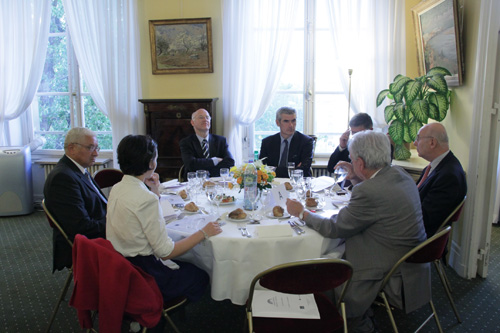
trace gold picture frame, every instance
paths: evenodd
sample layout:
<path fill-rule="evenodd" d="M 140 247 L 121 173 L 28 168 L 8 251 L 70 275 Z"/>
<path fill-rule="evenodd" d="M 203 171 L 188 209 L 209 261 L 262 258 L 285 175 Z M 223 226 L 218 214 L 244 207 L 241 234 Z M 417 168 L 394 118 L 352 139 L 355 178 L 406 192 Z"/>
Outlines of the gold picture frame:
<path fill-rule="evenodd" d="M 412 8 L 413 17 L 416 35 L 419 75 L 425 75 L 429 69 L 438 66 L 448 69 L 453 75 L 445 77 L 449 86 L 458 86 L 462 84 L 463 69 L 461 44 L 458 17 L 457 0 L 427 0 L 421 2 Z"/>
<path fill-rule="evenodd" d="M 152 68 L 153 74 L 174 74 L 197 73 L 213 73 L 212 35 L 211 22 L 211 18 L 194 18 L 190 19 L 149 20 L 150 42 L 151 46 Z"/>

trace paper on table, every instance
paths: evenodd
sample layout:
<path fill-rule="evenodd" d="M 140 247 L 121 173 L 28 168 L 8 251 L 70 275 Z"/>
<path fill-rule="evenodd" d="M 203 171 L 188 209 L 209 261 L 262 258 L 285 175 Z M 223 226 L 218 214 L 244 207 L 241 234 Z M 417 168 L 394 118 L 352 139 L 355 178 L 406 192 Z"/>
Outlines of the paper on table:
<path fill-rule="evenodd" d="M 281 237 L 291 237 L 292 235 L 292 231 L 291 227 L 287 224 L 285 225 L 256 225 L 254 231 L 255 229 L 254 234 L 260 238 Z"/>
<path fill-rule="evenodd" d="M 169 188 L 173 188 L 181 186 L 181 185 L 177 179 L 174 179 L 169 181 L 161 183 L 162 188 L 164 189 Z"/>
<path fill-rule="evenodd" d="M 331 177 L 325 176 L 319 176 L 321 177 L 313 178 L 312 181 L 312 188 L 314 192 L 318 192 L 335 184 L 335 180 Z"/>
<path fill-rule="evenodd" d="M 163 217 L 164 217 L 176 214 L 175 213 L 175 211 L 171 204 L 165 195 L 161 195 L 160 200 L 160 205 L 162 209 L 163 213 Z"/>
<path fill-rule="evenodd" d="M 286 207 L 286 200 L 289 196 L 289 191 L 287 191 L 283 183 L 279 185 L 274 187 L 270 190 L 272 198 L 274 201 L 274 205 L 278 205 L 282 207 Z"/>
<path fill-rule="evenodd" d="M 256 317 L 267 317 L 290 318 L 320 319 L 319 311 L 313 294 L 300 295 L 279 293 L 271 290 L 255 290 L 252 305 L 253 315 Z"/>

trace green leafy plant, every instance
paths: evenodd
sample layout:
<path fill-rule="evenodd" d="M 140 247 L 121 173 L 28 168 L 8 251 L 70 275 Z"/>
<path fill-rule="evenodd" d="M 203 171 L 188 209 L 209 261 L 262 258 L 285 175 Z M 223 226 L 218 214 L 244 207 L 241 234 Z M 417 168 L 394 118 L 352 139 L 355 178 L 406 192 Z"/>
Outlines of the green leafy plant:
<path fill-rule="evenodd" d="M 395 145 L 394 156 L 396 160 L 405 160 L 410 158 L 411 154 L 405 143 L 410 143 L 415 141 L 419 130 L 430 118 L 440 122 L 445 118 L 449 108 L 451 92 L 444 77 L 451 74 L 446 68 L 440 67 L 434 67 L 428 71 L 426 75 L 412 79 L 403 75 L 397 75 L 387 89 L 382 90 L 377 97 L 377 108 L 381 105 L 386 97 L 393 101 L 384 108 L 385 121 L 389 124 L 389 134 Z"/>

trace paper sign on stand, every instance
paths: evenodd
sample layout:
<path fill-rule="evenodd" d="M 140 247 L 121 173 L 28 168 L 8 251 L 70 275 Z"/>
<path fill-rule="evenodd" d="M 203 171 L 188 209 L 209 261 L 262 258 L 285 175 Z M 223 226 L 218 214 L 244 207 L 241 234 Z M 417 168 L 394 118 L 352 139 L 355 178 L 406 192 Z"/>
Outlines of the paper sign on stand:
<path fill-rule="evenodd" d="M 162 209 L 163 213 L 163 217 L 174 215 L 176 214 L 174 209 L 172 205 L 169 201 L 166 195 L 161 195 L 160 200 L 160 205 Z"/>
<path fill-rule="evenodd" d="M 276 206 L 286 207 L 286 201 L 289 196 L 289 191 L 287 191 L 284 184 L 280 184 L 280 185 L 273 187 L 270 192 L 271 199 L 269 205 L 272 206 Z"/>

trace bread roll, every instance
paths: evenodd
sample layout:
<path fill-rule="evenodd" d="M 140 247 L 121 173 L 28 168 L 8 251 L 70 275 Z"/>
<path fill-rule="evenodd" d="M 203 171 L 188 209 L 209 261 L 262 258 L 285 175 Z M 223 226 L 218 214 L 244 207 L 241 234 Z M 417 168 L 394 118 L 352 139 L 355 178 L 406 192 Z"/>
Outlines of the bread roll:
<path fill-rule="evenodd" d="M 286 182 L 284 183 L 286 190 L 290 191 L 294 188 L 293 187 L 290 183 L 291 182 Z"/>
<path fill-rule="evenodd" d="M 203 185 L 203 188 L 206 188 L 206 186 L 211 185 L 216 185 L 214 182 L 210 181 L 205 181 Z"/>
<path fill-rule="evenodd" d="M 186 205 L 185 205 L 184 209 L 187 211 L 192 212 L 197 212 L 199 209 L 197 205 L 194 202 L 190 202 Z"/>
<path fill-rule="evenodd" d="M 306 195 L 307 198 L 312 197 L 312 191 L 311 190 L 307 190 Z"/>
<path fill-rule="evenodd" d="M 284 209 L 280 206 L 277 206 L 273 207 L 273 216 L 278 217 L 282 217 L 284 214 Z"/>
<path fill-rule="evenodd" d="M 311 207 L 316 207 L 318 205 L 318 201 L 314 198 L 307 198 L 306 201 L 306 206 Z"/>
<path fill-rule="evenodd" d="M 182 199 L 186 199 L 188 196 L 187 192 L 185 191 L 187 190 L 181 190 L 178 194 Z"/>
<path fill-rule="evenodd" d="M 239 208 L 233 211 L 228 214 L 228 217 L 232 219 L 244 219 L 248 216 L 247 215 L 241 208 Z"/>

